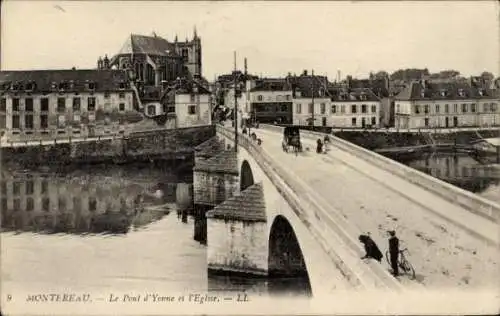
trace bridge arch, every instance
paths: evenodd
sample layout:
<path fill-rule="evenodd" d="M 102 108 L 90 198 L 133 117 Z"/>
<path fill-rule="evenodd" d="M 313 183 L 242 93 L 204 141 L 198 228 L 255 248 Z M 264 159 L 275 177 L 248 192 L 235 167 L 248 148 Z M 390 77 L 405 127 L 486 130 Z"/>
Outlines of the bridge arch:
<path fill-rule="evenodd" d="M 244 160 L 241 166 L 240 173 L 240 191 L 242 191 L 249 187 L 255 183 L 253 173 L 249 163 L 247 160 Z"/>

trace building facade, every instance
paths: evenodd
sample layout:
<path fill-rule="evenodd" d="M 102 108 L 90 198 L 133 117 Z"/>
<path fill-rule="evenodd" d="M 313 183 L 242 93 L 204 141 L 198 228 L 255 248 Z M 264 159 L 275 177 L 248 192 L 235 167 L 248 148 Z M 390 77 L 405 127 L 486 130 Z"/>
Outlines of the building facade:
<path fill-rule="evenodd" d="M 211 92 L 198 82 L 192 80 L 180 79 L 175 81 L 172 85 L 165 89 L 159 102 L 148 103 L 145 107 L 145 114 L 149 117 L 156 117 L 163 116 L 166 120 L 166 128 L 182 128 L 207 125 L 211 125 L 212 101 L 212 97 Z"/>
<path fill-rule="evenodd" d="M 126 127 L 128 115 L 136 113 L 134 109 L 134 96 L 125 72 L 118 70 L 72 70 L 8 71 L 0 71 L 0 127 L 4 139 L 11 141 L 22 141 L 91 136 L 105 135 L 123 132 Z"/>
<path fill-rule="evenodd" d="M 365 88 L 358 89 L 339 89 L 330 91 L 331 99 L 330 114 L 328 122 L 328 125 L 337 128 L 378 128 L 380 125 L 380 116 L 381 102 L 379 98 L 375 95 L 371 89 Z"/>
<path fill-rule="evenodd" d="M 245 104 L 245 110 L 249 112 L 249 117 L 251 121 L 255 121 L 261 123 L 271 123 L 292 124 L 293 120 L 292 105 L 293 105 L 292 96 L 292 90 L 290 84 L 284 79 L 266 79 L 268 78 L 256 81 L 255 86 L 249 89 L 247 94 L 243 94 L 241 104 Z"/>
<path fill-rule="evenodd" d="M 492 90 L 485 86 L 460 83 L 431 83 L 424 80 L 417 82 L 413 82 L 395 98 L 395 127 L 400 128 L 440 128 L 463 127 L 490 127 L 500 125 L 500 112 L 499 105 L 500 101 L 498 91 Z"/>

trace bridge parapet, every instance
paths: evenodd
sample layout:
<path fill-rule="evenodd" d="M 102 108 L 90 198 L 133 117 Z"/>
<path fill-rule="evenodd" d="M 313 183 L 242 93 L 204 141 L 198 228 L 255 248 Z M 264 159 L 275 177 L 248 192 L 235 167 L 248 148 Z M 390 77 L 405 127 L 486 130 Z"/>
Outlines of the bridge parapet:
<path fill-rule="evenodd" d="M 401 286 L 380 264 L 372 262 L 366 264 L 358 259 L 362 254 L 360 245 L 354 239 L 358 237 L 350 235 L 342 228 L 343 223 L 338 223 L 330 219 L 326 210 L 313 201 L 305 188 L 290 173 L 285 170 L 260 146 L 248 136 L 240 133 L 239 138 L 239 145 L 251 155 L 283 198 L 287 201 L 292 210 L 307 228 L 314 238 L 321 246 L 352 286 L 364 288 L 384 288 L 394 290 L 400 290 Z M 234 130 L 217 125 L 217 134 L 228 140 L 234 142 Z"/>
<path fill-rule="evenodd" d="M 332 145 L 333 145 L 359 157 L 382 169 L 390 172 L 428 191 L 433 193 L 454 204 L 494 222 L 500 222 L 500 205 L 462 189 L 407 166 L 401 164 L 381 155 L 329 134 Z M 301 131 L 302 135 L 309 137 L 324 137 L 326 134 L 309 131 Z M 277 131 L 282 131 L 282 127 L 267 125 L 262 127 Z"/>

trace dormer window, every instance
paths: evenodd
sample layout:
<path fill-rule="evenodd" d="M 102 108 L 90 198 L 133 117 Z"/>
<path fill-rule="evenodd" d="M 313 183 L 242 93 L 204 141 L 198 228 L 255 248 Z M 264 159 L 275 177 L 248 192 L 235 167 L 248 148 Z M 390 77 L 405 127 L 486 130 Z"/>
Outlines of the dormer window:
<path fill-rule="evenodd" d="M 95 83 L 93 82 L 88 82 L 87 84 L 87 88 L 90 90 L 95 90 Z"/>
<path fill-rule="evenodd" d="M 64 82 L 60 82 L 58 86 L 58 88 L 60 91 L 64 91 L 66 88 L 66 83 Z"/>
<path fill-rule="evenodd" d="M 463 89 L 460 89 L 459 88 L 458 93 L 460 97 L 464 97 L 465 95 L 465 93 Z"/>
<path fill-rule="evenodd" d="M 12 83 L 11 86 L 11 90 L 13 91 L 17 91 L 19 88 L 19 84 L 17 83 Z"/>
<path fill-rule="evenodd" d="M 25 89 L 27 91 L 33 91 L 34 89 L 34 83 L 32 82 L 30 82 L 26 84 Z"/>
<path fill-rule="evenodd" d="M 484 90 L 483 89 L 479 89 L 478 91 L 480 96 L 484 96 Z"/>
<path fill-rule="evenodd" d="M 441 95 L 442 97 L 446 97 L 447 94 L 446 90 L 441 90 Z"/>
<path fill-rule="evenodd" d="M 119 89 L 125 89 L 125 83 L 123 82 L 122 81 L 119 85 Z"/>
<path fill-rule="evenodd" d="M 69 88 L 70 90 L 74 90 L 75 86 L 75 84 L 73 80 L 72 79 L 69 83 Z"/>
<path fill-rule="evenodd" d="M 361 94 L 361 100 L 366 100 L 367 98 L 366 94 L 362 93 L 364 94 Z"/>
<path fill-rule="evenodd" d="M 421 93 L 421 97 L 424 98 L 425 98 L 425 90 L 422 90 Z"/>
<path fill-rule="evenodd" d="M 57 88 L 57 84 L 54 82 L 52 82 L 51 85 L 51 89 L 55 90 Z"/>

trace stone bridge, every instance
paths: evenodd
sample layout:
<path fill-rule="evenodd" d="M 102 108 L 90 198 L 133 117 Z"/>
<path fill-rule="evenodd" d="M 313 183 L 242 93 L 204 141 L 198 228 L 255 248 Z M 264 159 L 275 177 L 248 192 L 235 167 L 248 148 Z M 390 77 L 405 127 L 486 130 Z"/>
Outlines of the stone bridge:
<path fill-rule="evenodd" d="M 332 137 L 332 153 L 319 156 L 310 149 L 297 156 L 281 151 L 282 128 L 267 125 L 254 131 L 263 141 L 261 145 L 240 133 L 238 148 L 234 148 L 234 129 L 217 125 L 216 136 L 196 149 L 194 175 L 195 223 L 195 239 L 207 243 L 209 271 L 216 273 L 241 273 L 265 277 L 306 276 L 313 293 L 329 293 L 341 289 L 352 288 L 366 290 L 381 289 L 399 292 L 404 290 L 446 285 L 470 288 L 471 284 L 494 287 L 497 273 L 496 256 L 499 242 L 498 229 L 500 205 L 484 199 L 345 141 Z M 356 236 L 369 232 L 384 253 L 386 248 L 380 241 L 388 229 L 394 229 L 395 225 L 404 246 L 417 253 L 411 260 L 417 271 L 417 280 L 401 279 L 397 280 L 390 275 L 386 262 L 365 261 L 359 259 L 364 253 Z M 323 135 L 310 132 L 301 132 L 306 149 L 314 146 L 315 140 Z M 457 262 L 465 265 L 467 269 L 458 268 Z M 369 190 L 370 194 L 358 194 Z"/>
<path fill-rule="evenodd" d="M 217 125 L 217 140 L 211 140 L 199 147 L 195 157 L 194 180 L 194 196 L 198 230 L 195 234 L 196 239 L 207 242 L 209 271 L 216 273 L 240 273 L 266 277 L 306 277 L 313 293 L 326 293 L 336 290 L 348 288 L 401 290 L 401 285 L 377 262 L 364 262 L 359 259 L 363 254 L 356 235 L 348 233 L 345 229 L 350 224 L 344 219 L 330 215 L 310 198 L 308 188 L 300 185 L 292 175 L 281 167 L 255 142 L 245 135 L 240 135 L 237 153 L 234 147 L 234 131 Z"/>

